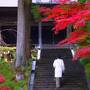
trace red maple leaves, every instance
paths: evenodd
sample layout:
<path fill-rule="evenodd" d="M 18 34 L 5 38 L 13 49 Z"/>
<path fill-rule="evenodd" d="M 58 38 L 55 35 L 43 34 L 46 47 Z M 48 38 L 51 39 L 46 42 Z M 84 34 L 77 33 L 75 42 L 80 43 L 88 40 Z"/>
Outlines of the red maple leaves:
<path fill-rule="evenodd" d="M 89 4 L 87 3 L 83 4 L 77 3 L 72 3 L 74 4 L 64 5 L 59 6 L 61 5 L 54 6 L 53 8 L 47 8 L 41 7 L 40 10 L 41 13 L 46 16 L 46 15 L 48 16 L 41 20 L 43 21 L 54 20 L 55 21 L 55 25 L 53 29 L 56 31 L 62 30 L 62 29 L 66 28 L 69 24 L 73 24 L 74 26 L 74 28 L 78 29 L 77 28 L 85 26 L 85 24 L 89 19 L 90 21 L 90 10 L 87 8 L 89 8 Z"/>
<path fill-rule="evenodd" d="M 80 31 L 71 32 L 70 37 L 65 39 L 64 40 L 59 42 L 58 44 L 62 45 L 67 44 L 72 44 L 79 43 L 85 40 L 90 34 L 90 33 L 87 32 L 82 30 L 78 30 Z"/>
<path fill-rule="evenodd" d="M 75 31 L 71 32 L 70 37 L 58 43 L 61 45 L 68 44 L 80 43 L 86 40 L 88 36 L 89 38 L 90 36 L 90 31 L 86 29 L 87 22 L 90 22 L 90 2 L 88 1 L 84 3 L 76 2 L 72 2 L 71 4 L 71 2 L 68 4 L 64 4 L 66 3 L 70 1 L 71 0 L 61 0 L 59 1 L 63 2 L 63 4 L 61 3 L 51 8 L 46 8 L 42 7 L 40 8 L 40 12 L 45 16 L 43 20 L 42 18 L 42 21 L 46 21 L 51 20 L 55 21 L 54 24 L 54 25 L 53 29 L 55 33 L 57 33 L 61 30 L 65 30 L 64 29 L 68 27 L 66 26 L 72 25 L 74 30 Z M 86 57 L 90 54 L 90 43 L 86 45 L 76 51 L 76 54 L 74 59 Z M 84 51 L 84 52 L 81 51 L 85 50 Z"/>
<path fill-rule="evenodd" d="M 73 56 L 73 60 L 76 60 L 80 58 L 85 58 L 89 56 L 90 54 L 90 45 L 88 46 L 83 48 L 77 49 L 74 57 Z"/>
<path fill-rule="evenodd" d="M 5 81 L 5 77 L 2 75 L 0 75 L 0 83 L 4 83 Z"/>
<path fill-rule="evenodd" d="M 2 86 L 1 85 L 0 90 L 10 90 L 12 89 L 8 86 Z M 0 74 L 0 83 L 4 83 L 6 81 L 4 76 Z"/>

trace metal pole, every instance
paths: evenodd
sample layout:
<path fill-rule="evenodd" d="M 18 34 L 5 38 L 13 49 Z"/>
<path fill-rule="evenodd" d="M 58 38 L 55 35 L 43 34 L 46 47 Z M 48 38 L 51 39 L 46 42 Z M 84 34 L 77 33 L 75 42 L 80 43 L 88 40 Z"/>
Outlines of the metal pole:
<path fill-rule="evenodd" d="M 39 45 L 40 49 L 42 46 L 42 25 L 41 24 L 43 23 L 39 22 L 39 39 L 38 37 Z"/>
<path fill-rule="evenodd" d="M 66 38 L 70 37 L 70 34 L 72 31 L 71 25 L 68 25 L 66 31 Z M 72 45 L 69 45 L 69 48 L 72 48 Z"/>

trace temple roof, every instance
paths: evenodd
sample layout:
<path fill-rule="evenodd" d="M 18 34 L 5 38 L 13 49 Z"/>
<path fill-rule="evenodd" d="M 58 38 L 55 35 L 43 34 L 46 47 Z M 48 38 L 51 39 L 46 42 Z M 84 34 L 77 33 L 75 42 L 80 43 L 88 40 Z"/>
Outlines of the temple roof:
<path fill-rule="evenodd" d="M 17 7 L 17 1 L 19 0 L 0 0 L 0 7 Z"/>
<path fill-rule="evenodd" d="M 18 5 L 18 0 L 0 0 L 0 7 L 17 7 Z M 37 4 L 53 4 L 58 3 L 58 0 L 32 0 L 32 3 Z"/>

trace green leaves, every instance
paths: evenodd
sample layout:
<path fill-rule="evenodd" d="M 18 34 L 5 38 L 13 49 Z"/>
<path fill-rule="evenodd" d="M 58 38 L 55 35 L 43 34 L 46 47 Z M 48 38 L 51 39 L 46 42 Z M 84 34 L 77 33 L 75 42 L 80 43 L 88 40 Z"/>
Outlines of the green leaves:
<path fill-rule="evenodd" d="M 89 63 L 89 61 L 85 58 L 81 58 L 80 61 L 81 64 L 85 65 Z"/>
<path fill-rule="evenodd" d="M 39 7 L 37 6 L 32 6 L 32 10 L 33 18 L 36 20 L 40 19 L 41 17 L 39 10 Z"/>
<path fill-rule="evenodd" d="M 89 33 L 90 31 L 90 21 L 88 21 L 86 25 L 86 29 Z"/>
<path fill-rule="evenodd" d="M 85 3 L 87 1 L 85 0 L 77 0 L 81 3 Z"/>

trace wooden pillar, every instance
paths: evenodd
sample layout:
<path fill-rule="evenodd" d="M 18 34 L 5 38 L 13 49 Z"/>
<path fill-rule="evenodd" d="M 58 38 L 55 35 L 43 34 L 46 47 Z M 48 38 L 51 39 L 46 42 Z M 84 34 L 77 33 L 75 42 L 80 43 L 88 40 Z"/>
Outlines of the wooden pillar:
<path fill-rule="evenodd" d="M 67 35 L 66 33 L 67 37 L 66 35 L 67 39 L 69 37 L 71 32 L 72 32 L 72 25 L 69 25 L 66 30 Z"/>
<path fill-rule="evenodd" d="M 31 5 L 32 1 L 30 0 L 18 0 L 18 12 L 17 27 L 17 39 L 16 54 L 16 67 L 18 67 L 26 64 L 28 59 L 30 58 L 30 18 L 31 12 L 30 8 L 31 10 Z"/>

